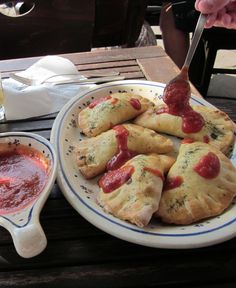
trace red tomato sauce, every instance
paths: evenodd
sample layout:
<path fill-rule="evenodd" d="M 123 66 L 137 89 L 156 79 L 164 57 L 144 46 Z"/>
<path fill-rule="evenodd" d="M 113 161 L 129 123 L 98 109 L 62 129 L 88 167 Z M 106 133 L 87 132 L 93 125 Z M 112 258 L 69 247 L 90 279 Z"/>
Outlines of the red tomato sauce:
<path fill-rule="evenodd" d="M 132 105 L 134 109 L 139 110 L 141 110 L 141 104 L 139 100 L 135 98 L 131 98 L 130 100 L 130 104 Z"/>
<path fill-rule="evenodd" d="M 210 151 L 207 155 L 203 156 L 194 168 L 194 171 L 198 173 L 201 177 L 208 179 L 212 179 L 217 177 L 220 171 L 220 162 L 218 156 L 211 152 Z"/>
<path fill-rule="evenodd" d="M 48 175 L 48 162 L 42 153 L 30 147 L 22 145 L 13 146 L 6 144 L 1 144 L 0 155 L 0 214 L 13 213 L 25 207 L 37 197 L 42 191 L 45 186 Z"/>
<path fill-rule="evenodd" d="M 104 193 L 109 193 L 119 188 L 120 187 L 130 179 L 135 170 L 133 166 L 131 165 L 126 165 L 128 166 L 124 166 L 116 170 L 107 172 L 99 181 L 98 183 L 100 188 L 101 187 Z"/>
<path fill-rule="evenodd" d="M 168 84 L 164 89 L 163 100 L 166 104 L 169 107 L 161 113 L 167 113 L 181 117 L 183 122 L 182 127 L 182 131 L 185 133 L 195 133 L 201 130 L 204 125 L 204 119 L 200 114 L 193 110 L 189 103 L 191 93 L 190 86 L 188 80 L 188 67 L 183 67 L 179 76 Z M 157 114 L 160 114 L 160 111 L 157 111 Z"/>
<path fill-rule="evenodd" d="M 151 168 L 149 167 L 146 167 L 142 168 L 146 171 L 147 171 L 158 177 L 160 177 L 164 182 L 164 177 L 160 170 Z"/>
<path fill-rule="evenodd" d="M 189 144 L 194 142 L 195 141 L 191 138 L 184 138 L 181 142 L 181 144 Z"/>
<path fill-rule="evenodd" d="M 161 107 L 163 108 L 158 108 L 160 109 L 156 110 L 156 114 L 169 113 L 168 107 Z"/>
<path fill-rule="evenodd" d="M 95 107 L 99 104 L 108 100 L 112 98 L 110 94 L 109 96 L 103 97 L 99 99 L 97 99 L 91 102 L 91 103 L 87 106 L 91 109 Z"/>
<path fill-rule="evenodd" d="M 163 190 L 165 191 L 173 189 L 179 187 L 183 182 L 183 178 L 180 176 L 174 176 L 176 177 L 168 178 L 167 178 L 164 184 L 164 188 Z"/>
<path fill-rule="evenodd" d="M 206 134 L 203 138 L 203 142 L 205 143 L 209 143 L 210 141 L 209 135 L 208 137 Z"/>
<path fill-rule="evenodd" d="M 204 120 L 202 116 L 198 113 L 193 110 L 190 106 L 188 108 L 186 105 L 185 110 L 182 111 L 181 116 L 183 121 L 182 128 L 183 132 L 188 133 L 195 133 L 201 130 L 204 125 Z"/>
<path fill-rule="evenodd" d="M 137 153 L 128 149 L 128 139 L 129 131 L 122 125 L 118 125 L 113 127 L 116 133 L 116 137 L 118 145 L 118 150 L 117 154 L 113 156 L 111 160 L 109 161 L 108 162 L 106 166 L 107 170 L 113 170 L 117 169 L 130 159 L 134 157 Z"/>

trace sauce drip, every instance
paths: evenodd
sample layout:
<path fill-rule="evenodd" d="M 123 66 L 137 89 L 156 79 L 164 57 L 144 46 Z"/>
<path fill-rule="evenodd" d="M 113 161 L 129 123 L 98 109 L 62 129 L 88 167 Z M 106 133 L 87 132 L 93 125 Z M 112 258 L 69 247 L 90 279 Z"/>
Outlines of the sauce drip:
<path fill-rule="evenodd" d="M 116 170 L 107 172 L 99 181 L 98 183 L 99 185 L 102 189 L 104 193 L 109 193 L 117 189 L 125 183 L 130 179 L 135 170 L 133 166 L 131 165 L 126 165 L 128 166 L 124 166 Z"/>
<path fill-rule="evenodd" d="M 210 141 L 209 135 L 208 137 L 206 134 L 203 138 L 203 142 L 205 143 L 209 143 Z"/>
<path fill-rule="evenodd" d="M 189 144 L 194 142 L 195 141 L 191 138 L 184 138 L 181 142 L 181 144 Z"/>
<path fill-rule="evenodd" d="M 220 162 L 218 157 L 214 153 L 210 152 L 208 154 L 202 157 L 198 163 L 194 168 L 194 171 L 198 173 L 201 177 L 208 179 L 212 179 L 218 176 L 218 175 L 220 171 Z"/>
<path fill-rule="evenodd" d="M 163 108 L 158 108 L 160 109 L 156 110 L 156 114 L 168 113 L 169 112 L 168 107 L 161 107 Z"/>
<path fill-rule="evenodd" d="M 95 107 L 99 104 L 108 100 L 112 98 L 110 94 L 109 96 L 103 97 L 99 99 L 97 99 L 91 102 L 91 103 L 87 106 L 91 109 Z"/>
<path fill-rule="evenodd" d="M 151 168 L 149 167 L 144 167 L 143 170 L 146 171 L 147 171 L 158 177 L 160 177 L 164 182 L 164 177 L 160 170 Z"/>
<path fill-rule="evenodd" d="M 46 183 L 47 176 L 48 172 L 48 164 L 44 156 L 38 151 L 32 148 L 23 145 L 19 145 L 12 149 L 2 149 L 0 153 L 0 214 L 12 213 L 26 206 L 36 198 L 42 191 Z"/>
<path fill-rule="evenodd" d="M 169 82 L 169 84 L 165 87 L 163 96 L 163 100 L 166 104 L 168 106 L 167 109 L 163 109 L 163 113 L 167 113 L 178 116 L 182 117 L 183 124 L 182 125 L 182 131 L 186 133 L 195 133 L 201 130 L 204 125 L 204 119 L 200 114 L 193 110 L 189 103 L 191 93 L 190 86 L 188 80 L 188 67 L 183 67 L 180 73 L 176 78 Z M 161 111 L 157 111 L 157 115 L 161 113 Z"/>
<path fill-rule="evenodd" d="M 183 121 L 182 128 L 183 132 L 188 133 L 195 133 L 201 130 L 201 129 L 204 125 L 204 120 L 202 116 L 198 113 L 193 110 L 190 106 L 186 106 L 185 109 L 183 109 L 180 115 L 181 116 Z"/>
<path fill-rule="evenodd" d="M 176 177 L 167 178 L 164 184 L 164 191 L 173 189 L 179 187 L 183 182 L 183 178 L 180 176 L 174 176 Z"/>
<path fill-rule="evenodd" d="M 117 154 L 112 157 L 110 161 L 109 160 L 106 166 L 107 170 L 113 170 L 117 169 L 122 166 L 125 162 L 134 157 L 137 153 L 128 149 L 128 139 L 129 131 L 122 125 L 118 125 L 113 127 L 116 133 L 116 137 L 118 145 L 118 150 Z"/>
<path fill-rule="evenodd" d="M 132 105 L 134 109 L 139 110 L 141 110 L 141 104 L 139 100 L 135 98 L 131 98 L 130 100 L 130 104 Z"/>

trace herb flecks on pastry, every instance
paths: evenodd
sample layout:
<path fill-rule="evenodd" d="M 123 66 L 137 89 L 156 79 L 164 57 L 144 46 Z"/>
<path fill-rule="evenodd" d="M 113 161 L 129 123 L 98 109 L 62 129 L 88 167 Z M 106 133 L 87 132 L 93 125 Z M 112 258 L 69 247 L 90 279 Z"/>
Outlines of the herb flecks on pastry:
<path fill-rule="evenodd" d="M 170 168 L 174 161 L 174 159 L 165 155 L 149 154 L 151 155 L 137 155 L 120 168 L 119 169 L 107 172 L 99 181 L 100 190 L 98 196 L 98 202 L 103 208 L 105 212 L 109 213 L 122 220 L 126 220 L 140 227 L 147 226 L 153 214 L 158 208 L 163 186 L 164 173 Z"/>
<path fill-rule="evenodd" d="M 171 140 L 163 136 L 158 134 L 154 131 L 134 124 L 124 124 L 122 125 L 118 125 L 111 129 L 95 137 L 83 140 L 79 142 L 77 148 L 75 149 L 77 166 L 81 173 L 87 178 L 91 178 L 96 176 L 103 172 L 108 168 L 109 170 L 118 168 L 135 155 L 152 153 L 163 154 L 171 152 L 174 148 Z"/>
<path fill-rule="evenodd" d="M 78 125 L 81 129 L 85 135 L 89 137 L 96 136 L 108 130 L 114 126 L 121 123 L 134 118 L 145 111 L 151 106 L 153 105 L 149 100 L 139 95 L 128 93 L 122 92 L 124 93 L 115 93 L 99 99 L 97 99 L 92 102 L 84 109 L 79 113 L 78 120 Z"/>
<path fill-rule="evenodd" d="M 195 141 L 199 141 L 213 145 L 224 153 L 228 152 L 234 140 L 234 127 L 233 123 L 229 117 L 223 112 L 214 108 L 207 107 L 203 106 L 192 106 L 193 110 L 200 114 L 204 120 L 204 124 L 199 132 L 191 133 L 185 133 L 182 128 L 183 124 L 183 118 L 179 116 L 164 112 L 167 106 L 164 104 L 162 104 L 148 110 L 134 120 L 135 124 L 154 130 L 158 132 L 164 133 L 182 138 L 187 138 L 188 142 Z"/>
<path fill-rule="evenodd" d="M 169 171 L 166 180 L 164 191 L 160 203 L 159 208 L 156 214 L 165 222 L 170 223 L 187 225 L 203 219 L 221 214 L 224 210 L 228 208 L 236 194 L 236 169 L 228 158 L 222 152 L 208 144 L 199 142 L 195 142 L 191 144 L 182 144 L 176 161 Z"/>

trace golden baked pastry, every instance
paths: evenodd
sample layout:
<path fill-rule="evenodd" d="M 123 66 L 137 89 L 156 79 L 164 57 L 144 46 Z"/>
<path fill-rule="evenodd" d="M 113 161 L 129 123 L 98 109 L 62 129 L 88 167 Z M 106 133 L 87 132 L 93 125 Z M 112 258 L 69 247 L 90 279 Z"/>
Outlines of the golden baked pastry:
<path fill-rule="evenodd" d="M 106 167 L 109 165 L 108 169 L 115 169 L 120 162 L 123 166 L 122 160 L 128 160 L 136 154 L 159 153 L 157 154 L 167 153 L 173 150 L 173 144 L 171 140 L 158 134 L 154 131 L 134 124 L 124 124 L 122 125 L 118 125 L 111 129 L 95 137 L 94 137 L 80 141 L 75 149 L 77 166 L 84 177 L 89 178 L 96 176 L 105 171 Z"/>
<path fill-rule="evenodd" d="M 164 104 L 148 110 L 134 120 L 134 123 L 150 129 L 168 134 L 182 138 L 189 138 L 195 141 L 199 141 L 211 144 L 213 145 L 224 153 L 227 153 L 234 140 L 234 127 L 233 123 L 229 117 L 223 112 L 219 110 L 212 108 L 204 106 L 192 106 L 193 110 L 197 112 L 202 116 L 204 120 L 204 124 L 200 131 L 195 133 L 187 133 L 183 132 L 182 125 L 183 127 L 183 121 L 182 117 L 167 113 L 161 113 L 161 111 L 165 111 L 166 105 Z"/>
<path fill-rule="evenodd" d="M 115 93 L 105 97 L 95 100 L 79 113 L 78 120 L 78 125 L 86 136 L 90 137 L 98 135 L 103 132 L 108 130 L 114 126 L 120 123 L 124 122 L 133 118 L 147 110 L 151 106 L 153 105 L 149 100 L 138 95 L 130 93 Z"/>
<path fill-rule="evenodd" d="M 139 155 L 133 158 L 120 168 L 116 170 L 110 171 L 103 176 L 99 181 L 100 190 L 97 199 L 99 204 L 103 207 L 104 211 L 108 212 L 122 220 L 126 220 L 140 227 L 146 226 L 149 222 L 153 214 L 158 208 L 163 186 L 164 173 L 168 170 L 175 160 L 169 156 L 163 155 L 152 154 L 150 155 Z"/>
<path fill-rule="evenodd" d="M 211 145 L 199 142 L 195 142 L 190 144 L 182 144 L 176 161 L 169 171 L 166 179 L 164 191 L 160 202 L 159 209 L 156 214 L 165 222 L 179 224 L 190 224 L 202 219 L 221 214 L 231 203 L 236 194 L 236 169 L 228 158 L 220 151 Z"/>

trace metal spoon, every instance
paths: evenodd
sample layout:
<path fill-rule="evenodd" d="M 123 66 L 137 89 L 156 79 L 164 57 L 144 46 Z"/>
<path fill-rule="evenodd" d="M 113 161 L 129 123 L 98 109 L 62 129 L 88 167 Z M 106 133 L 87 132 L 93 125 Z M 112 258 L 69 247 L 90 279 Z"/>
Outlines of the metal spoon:
<path fill-rule="evenodd" d="M 202 34 L 203 30 L 204 30 L 204 26 L 206 22 L 207 16 L 203 14 L 200 14 L 196 27 L 194 33 L 191 44 L 188 51 L 183 67 L 189 67 L 196 49 Z"/>
<path fill-rule="evenodd" d="M 206 15 L 200 14 L 196 27 L 193 37 L 192 42 L 190 46 L 186 57 L 185 62 L 179 74 L 168 83 L 165 88 L 163 94 L 163 100 L 167 105 L 170 112 L 174 114 L 179 113 L 183 107 L 188 107 L 186 106 L 189 101 L 191 93 L 191 89 L 190 85 L 188 72 L 190 64 L 203 31 L 206 20 Z"/>
<path fill-rule="evenodd" d="M 189 89 L 190 92 L 190 86 L 188 77 L 188 73 L 189 67 L 196 49 L 202 34 L 206 20 L 207 19 L 206 15 L 200 14 L 194 33 L 191 44 L 188 51 L 184 64 L 179 74 L 169 82 L 166 86 L 165 90 L 167 90 L 170 85 L 173 85 L 173 83 L 181 81 L 186 81 L 184 82 L 188 83 Z"/>

